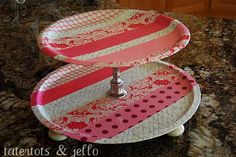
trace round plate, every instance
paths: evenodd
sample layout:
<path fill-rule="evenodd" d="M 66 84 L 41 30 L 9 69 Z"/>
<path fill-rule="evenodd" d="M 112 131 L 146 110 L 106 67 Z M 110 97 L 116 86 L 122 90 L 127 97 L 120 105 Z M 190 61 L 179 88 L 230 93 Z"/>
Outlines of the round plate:
<path fill-rule="evenodd" d="M 185 47 L 189 41 L 190 37 L 190 34 L 187 28 L 177 20 L 161 14 L 156 11 L 126 10 L 122 9 L 114 9 L 112 10 L 100 10 L 74 15 L 58 21 L 46 28 L 40 35 L 38 39 L 39 46 L 44 53 L 56 59 L 66 62 L 82 65 L 105 66 L 115 67 L 130 66 L 152 62 L 172 55 Z"/>
<path fill-rule="evenodd" d="M 121 77 L 124 80 L 125 88 L 128 92 L 126 97 L 118 99 L 107 96 L 108 91 L 112 73 L 112 68 L 109 67 L 105 68 L 89 66 L 91 67 L 85 67 L 69 64 L 51 73 L 39 82 L 32 94 L 31 101 L 32 109 L 38 119 L 51 130 L 78 140 L 90 142 L 111 144 L 118 143 L 128 143 L 141 141 L 160 136 L 169 132 L 186 122 L 194 114 L 198 107 L 200 102 L 200 90 L 198 84 L 194 81 L 192 77 L 182 70 L 172 65 L 162 62 L 148 64 L 127 68 L 122 68 Z"/>

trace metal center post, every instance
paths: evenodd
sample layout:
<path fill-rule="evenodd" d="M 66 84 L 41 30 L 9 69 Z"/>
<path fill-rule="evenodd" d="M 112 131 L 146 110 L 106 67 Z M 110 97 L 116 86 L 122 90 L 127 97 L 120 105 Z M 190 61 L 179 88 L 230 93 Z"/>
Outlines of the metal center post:
<path fill-rule="evenodd" d="M 127 93 L 124 88 L 123 82 L 120 78 L 120 69 L 118 67 L 114 67 L 113 70 L 113 77 L 111 81 L 111 84 L 110 95 L 114 97 L 119 98 L 123 97 L 127 95 Z"/>

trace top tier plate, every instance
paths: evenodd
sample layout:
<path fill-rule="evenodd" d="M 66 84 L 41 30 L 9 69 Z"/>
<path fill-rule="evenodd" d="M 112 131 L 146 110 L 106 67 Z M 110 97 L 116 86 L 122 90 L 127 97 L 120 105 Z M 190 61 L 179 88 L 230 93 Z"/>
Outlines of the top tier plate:
<path fill-rule="evenodd" d="M 66 62 L 82 65 L 105 66 L 113 67 L 132 66 L 151 62 L 165 58 L 172 55 L 185 47 L 189 41 L 190 37 L 189 30 L 181 23 L 177 20 L 161 14 L 156 11 L 126 10 L 124 9 L 114 9 L 112 10 L 99 10 L 75 15 L 65 18 L 54 23 L 45 29 L 40 35 L 38 41 L 41 50 L 48 55 L 56 59 Z"/>

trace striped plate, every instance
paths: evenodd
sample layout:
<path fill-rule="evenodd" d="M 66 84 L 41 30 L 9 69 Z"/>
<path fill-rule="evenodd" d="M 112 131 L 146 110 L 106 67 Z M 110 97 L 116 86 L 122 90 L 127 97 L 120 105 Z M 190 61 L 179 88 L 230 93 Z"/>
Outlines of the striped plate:
<path fill-rule="evenodd" d="M 42 51 L 53 58 L 66 62 L 82 65 L 105 66 L 113 67 L 132 66 L 139 64 L 143 64 L 159 60 L 172 55 L 185 47 L 189 41 L 190 37 L 190 34 L 187 28 L 177 20 L 161 14 L 156 11 L 128 10 L 121 9 L 115 9 L 111 10 L 103 10 L 88 12 L 71 16 L 58 21 L 46 28 L 40 35 L 38 39 L 38 43 Z"/>
<path fill-rule="evenodd" d="M 112 71 L 112 67 L 99 67 L 89 66 L 85 67 L 69 64 L 58 69 L 48 75 L 38 83 L 31 96 L 31 107 L 36 116 L 45 126 L 54 131 L 78 140 L 97 143 L 128 143 L 141 141 L 153 138 L 168 133 L 180 125 L 184 124 L 195 112 L 199 105 L 200 101 L 200 90 L 198 85 L 192 77 L 181 69 L 167 63 L 161 62 L 155 62 L 147 64 L 141 65 L 129 68 L 121 68 L 121 78 L 125 78 L 125 88 L 128 92 L 126 97 L 118 99 L 107 96 L 108 86 L 111 79 Z"/>

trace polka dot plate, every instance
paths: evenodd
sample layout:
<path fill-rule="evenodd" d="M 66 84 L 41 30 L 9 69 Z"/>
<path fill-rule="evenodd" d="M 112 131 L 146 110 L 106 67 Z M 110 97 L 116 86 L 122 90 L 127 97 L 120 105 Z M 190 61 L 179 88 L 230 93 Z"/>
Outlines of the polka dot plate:
<path fill-rule="evenodd" d="M 31 96 L 31 107 L 34 113 L 39 120 L 43 124 L 51 130 L 77 140 L 95 143 L 111 144 L 136 142 L 146 140 L 163 135 L 173 130 L 187 121 L 194 114 L 198 107 L 200 102 L 200 90 L 198 85 L 192 77 L 184 71 L 171 64 L 160 61 L 132 67 L 125 67 L 121 68 L 121 78 L 125 78 L 125 88 L 128 92 L 127 96 L 117 99 L 107 95 L 112 74 L 112 67 L 99 67 L 89 66 L 85 67 L 72 64 L 66 65 L 54 71 L 41 80 L 35 88 Z"/>

